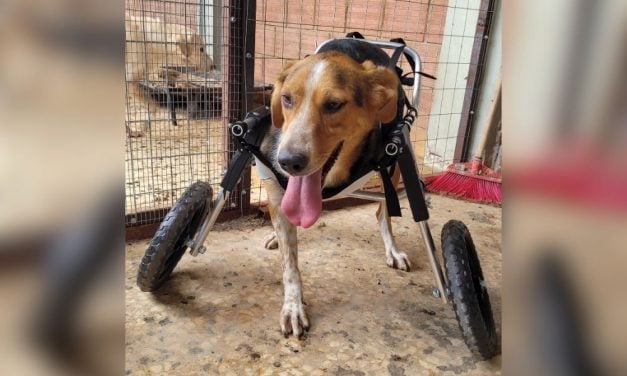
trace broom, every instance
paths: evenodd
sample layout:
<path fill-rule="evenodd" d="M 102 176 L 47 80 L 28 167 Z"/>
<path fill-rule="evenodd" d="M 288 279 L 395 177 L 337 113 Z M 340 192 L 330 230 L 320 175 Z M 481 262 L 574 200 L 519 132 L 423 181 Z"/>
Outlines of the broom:
<path fill-rule="evenodd" d="M 497 107 L 500 102 L 501 94 L 501 83 L 499 81 L 493 94 L 488 124 L 481 138 L 477 151 L 471 161 L 463 163 L 456 163 L 449 165 L 445 171 L 439 175 L 432 177 L 426 179 L 426 189 L 430 191 L 474 201 L 498 204 L 501 204 L 502 199 L 501 175 L 500 171 L 494 171 L 483 164 L 483 156 L 489 134 L 495 119 Z"/>

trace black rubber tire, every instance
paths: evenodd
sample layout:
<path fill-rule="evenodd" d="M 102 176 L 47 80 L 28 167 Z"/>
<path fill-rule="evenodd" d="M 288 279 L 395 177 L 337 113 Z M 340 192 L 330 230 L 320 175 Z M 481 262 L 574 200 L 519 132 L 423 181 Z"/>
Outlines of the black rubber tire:
<path fill-rule="evenodd" d="M 446 274 L 456 316 L 466 344 L 473 354 L 482 359 L 489 359 L 501 352 L 488 293 L 476 250 L 470 234 L 463 222 L 452 220 L 444 225 L 441 235 L 442 249 Z"/>
<path fill-rule="evenodd" d="M 137 278 L 137 284 L 142 291 L 154 291 L 160 288 L 170 275 L 182 257 L 188 247 L 186 243 L 197 231 L 201 223 L 203 213 L 207 202 L 211 199 L 213 192 L 211 187 L 207 182 L 197 181 L 190 186 L 176 202 L 165 217 L 147 248 L 139 266 Z"/>

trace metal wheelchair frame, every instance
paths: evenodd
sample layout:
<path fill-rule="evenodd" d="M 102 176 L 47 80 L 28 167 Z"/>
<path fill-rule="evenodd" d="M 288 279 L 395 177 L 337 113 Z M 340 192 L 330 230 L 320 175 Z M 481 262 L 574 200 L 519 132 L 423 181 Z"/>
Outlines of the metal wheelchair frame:
<path fill-rule="evenodd" d="M 187 244 L 191 255 L 196 256 L 206 251 L 204 243 L 219 214 L 254 154 L 248 147 L 260 142 L 258 134 L 249 134 L 248 130 L 254 126 L 259 121 L 260 113 L 253 112 L 248 114 L 245 120 L 230 124 L 231 134 L 242 142 L 242 147 L 235 155 L 221 183 L 221 189 L 214 199 L 209 201 L 203 214 L 203 220 L 199 230 Z M 433 291 L 434 296 L 441 298 L 444 303 L 449 303 L 449 291 L 442 267 L 436 256 L 436 249 L 428 223 L 428 215 L 424 201 L 424 191 L 419 195 L 412 195 L 422 199 L 420 205 L 424 208 L 426 219 L 417 220 L 425 246 L 436 282 L 436 286 Z M 421 72 L 421 60 L 419 55 L 415 50 L 400 43 L 384 41 L 363 40 L 384 49 L 396 49 L 403 48 L 403 52 L 412 57 L 415 62 L 414 82 L 412 88 L 411 105 L 416 108 L 419 103 L 421 76 L 417 72 Z M 386 198 L 384 193 L 364 191 L 360 188 L 375 174 L 374 170 L 350 185 L 332 198 L 351 197 L 377 202 L 384 202 Z M 400 135 L 402 141 L 397 146 L 404 150 L 406 157 L 411 156 L 415 169 L 415 160 L 408 127 L 405 127 Z M 400 199 L 408 196 L 405 189 L 397 193 Z M 387 154 L 396 154 L 399 150 L 389 150 L 385 149 Z M 331 40 L 327 40 L 320 45 L 316 52 L 323 46 Z M 258 159 L 257 166 L 264 165 Z M 418 177 L 418 173 L 416 169 L 414 176 Z"/>

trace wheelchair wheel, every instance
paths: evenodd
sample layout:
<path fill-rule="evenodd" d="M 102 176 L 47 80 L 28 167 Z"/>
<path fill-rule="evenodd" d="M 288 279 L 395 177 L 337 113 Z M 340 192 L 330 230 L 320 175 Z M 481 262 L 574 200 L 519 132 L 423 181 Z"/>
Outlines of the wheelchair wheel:
<path fill-rule="evenodd" d="M 446 274 L 456 316 L 466 344 L 473 354 L 483 359 L 489 359 L 500 352 L 492 310 L 488 293 L 475 247 L 467 227 L 460 221 L 451 220 L 444 225 L 441 236 L 443 254 Z"/>
<path fill-rule="evenodd" d="M 211 199 L 213 192 L 209 184 L 205 182 L 199 181 L 191 185 L 177 201 L 167 214 L 159 227 L 145 252 L 140 264 L 137 277 L 137 284 L 142 291 L 155 291 L 165 282 L 188 248 L 186 243 L 194 236 L 200 226 L 207 202 Z"/>

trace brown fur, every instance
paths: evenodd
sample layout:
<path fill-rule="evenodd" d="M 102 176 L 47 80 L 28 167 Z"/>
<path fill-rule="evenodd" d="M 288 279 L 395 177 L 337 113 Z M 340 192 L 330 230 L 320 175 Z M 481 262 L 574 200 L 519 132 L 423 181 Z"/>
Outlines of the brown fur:
<path fill-rule="evenodd" d="M 350 168 L 358 157 L 358 153 L 366 136 L 378 123 L 391 121 L 396 116 L 398 90 L 398 79 L 395 73 L 388 69 L 376 66 L 369 61 L 359 64 L 346 55 L 333 52 L 329 52 L 310 56 L 286 68 L 276 82 L 271 102 L 272 115 L 275 126 L 282 128 L 283 138 L 290 138 L 292 124 L 298 114 L 309 113 L 306 123 L 297 125 L 310 127 L 311 140 L 303 140 L 299 151 L 310 157 L 310 172 L 320 169 L 336 147 L 340 139 L 344 141 L 343 151 L 324 181 L 324 187 L 336 186 L 347 179 Z M 333 68 L 325 70 L 310 92 L 306 93 L 308 82 L 313 66 L 321 60 Z M 341 109 L 334 113 L 326 113 L 323 106 L 330 101 L 346 103 Z M 281 99 L 284 95 L 292 96 L 293 104 L 291 108 L 286 108 Z"/>

